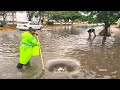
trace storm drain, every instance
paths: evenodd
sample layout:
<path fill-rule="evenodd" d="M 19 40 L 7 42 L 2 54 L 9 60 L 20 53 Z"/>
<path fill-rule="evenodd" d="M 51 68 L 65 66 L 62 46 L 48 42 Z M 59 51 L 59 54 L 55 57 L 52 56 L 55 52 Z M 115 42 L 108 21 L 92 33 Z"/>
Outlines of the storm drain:
<path fill-rule="evenodd" d="M 69 59 L 54 59 L 56 60 L 51 60 L 47 62 L 46 63 L 46 67 L 49 72 L 57 73 L 61 73 L 70 72 L 68 73 L 73 72 L 77 70 L 78 70 L 79 66 L 80 66 L 78 61 L 73 60 Z"/>

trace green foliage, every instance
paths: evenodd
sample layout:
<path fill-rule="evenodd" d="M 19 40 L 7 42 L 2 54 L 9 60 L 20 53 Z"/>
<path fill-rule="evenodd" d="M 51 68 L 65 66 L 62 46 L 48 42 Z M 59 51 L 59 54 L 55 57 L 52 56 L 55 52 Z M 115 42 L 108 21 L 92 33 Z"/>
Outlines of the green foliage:
<path fill-rule="evenodd" d="M 31 21 L 31 20 L 36 12 L 37 11 L 26 11 L 28 18 L 29 21 Z"/>
<path fill-rule="evenodd" d="M 82 16 L 81 15 L 79 11 L 53 11 L 52 16 L 51 14 L 50 19 L 57 20 L 65 19 L 64 20 L 64 21 L 68 21 L 69 19 L 75 21 L 73 20 L 78 19 Z"/>
<path fill-rule="evenodd" d="M 34 14 L 35 17 L 44 16 L 45 15 L 47 11 L 35 11 Z"/>
<path fill-rule="evenodd" d="M 87 20 L 91 22 L 94 22 L 94 23 L 106 23 L 110 25 L 113 24 L 117 21 L 118 17 L 120 16 L 120 11 L 84 11 L 84 13 L 88 14 L 88 16 L 87 17 L 91 17 Z M 89 14 L 88 13 L 89 13 Z"/>
<path fill-rule="evenodd" d="M 79 19 L 75 19 L 74 22 L 79 22 L 80 20 Z"/>
<path fill-rule="evenodd" d="M 88 15 L 86 16 L 91 18 L 88 20 L 93 22 L 94 20 L 96 23 L 104 23 L 105 27 L 104 25 L 104 29 L 100 32 L 100 35 L 105 36 L 110 36 L 110 33 L 108 31 L 108 27 L 111 27 L 109 26 L 115 23 L 116 23 L 117 20 L 120 16 L 120 11 L 85 11 L 83 12 L 87 14 Z M 92 20 L 93 20 L 93 21 L 92 21 Z"/>

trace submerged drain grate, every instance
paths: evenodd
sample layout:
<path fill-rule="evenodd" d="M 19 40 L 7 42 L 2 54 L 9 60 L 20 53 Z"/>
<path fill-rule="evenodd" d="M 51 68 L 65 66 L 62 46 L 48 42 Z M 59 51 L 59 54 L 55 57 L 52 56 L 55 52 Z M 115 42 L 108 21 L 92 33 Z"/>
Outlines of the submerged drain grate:
<path fill-rule="evenodd" d="M 71 72 L 75 70 L 75 67 L 65 64 L 61 63 L 58 64 L 54 65 L 51 66 L 51 68 L 50 66 L 48 70 L 51 72 Z"/>
<path fill-rule="evenodd" d="M 66 60 L 54 59 L 56 60 L 51 60 L 47 62 L 46 63 L 46 68 L 47 68 L 49 72 L 55 72 L 53 73 L 57 72 L 55 73 L 62 72 L 63 73 L 68 72 L 72 72 L 78 69 L 79 66 L 79 62 L 75 61 L 76 60 L 64 59 Z"/>

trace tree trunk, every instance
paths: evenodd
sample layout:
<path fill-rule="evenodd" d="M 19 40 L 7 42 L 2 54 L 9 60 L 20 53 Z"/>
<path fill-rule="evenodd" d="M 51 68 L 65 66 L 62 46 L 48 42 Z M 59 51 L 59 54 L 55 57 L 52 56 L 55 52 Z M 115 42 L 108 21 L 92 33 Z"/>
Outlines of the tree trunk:
<path fill-rule="evenodd" d="M 107 36 L 108 30 L 108 26 L 105 22 L 105 28 L 104 26 L 105 33 L 104 31 L 104 36 Z"/>
<path fill-rule="evenodd" d="M 71 22 L 72 26 L 73 24 L 73 19 Z"/>
<path fill-rule="evenodd" d="M 6 18 L 4 16 L 3 20 L 4 22 Z"/>
<path fill-rule="evenodd" d="M 38 21 L 38 24 L 41 24 L 41 14 Z"/>
<path fill-rule="evenodd" d="M 12 16 L 13 26 L 14 24 L 14 12 L 12 12 Z"/>
<path fill-rule="evenodd" d="M 108 28 L 110 28 L 110 24 L 109 23 L 105 23 L 105 27 L 104 28 L 99 34 L 99 35 L 107 37 L 105 36 L 111 36 L 110 32 L 108 32 Z"/>
<path fill-rule="evenodd" d="M 32 18 L 30 14 L 28 20 L 31 21 L 31 17 Z"/>
<path fill-rule="evenodd" d="M 3 21 L 5 21 L 7 15 L 3 15 Z"/>
<path fill-rule="evenodd" d="M 102 47 L 106 46 L 105 45 L 106 40 L 106 36 L 104 36 L 102 42 Z"/>
<path fill-rule="evenodd" d="M 70 23 L 71 24 L 73 25 L 73 21 L 75 20 L 71 20 Z"/>
<path fill-rule="evenodd" d="M 32 15 L 31 17 L 31 12 L 29 10 L 27 13 L 28 21 L 31 21 Z"/>
<path fill-rule="evenodd" d="M 117 27 L 120 28 L 120 24 L 118 23 Z"/>
<path fill-rule="evenodd" d="M 66 26 L 67 21 L 68 20 L 64 20 Z"/>
<path fill-rule="evenodd" d="M 44 19 L 41 19 L 41 25 L 43 25 L 43 23 Z"/>

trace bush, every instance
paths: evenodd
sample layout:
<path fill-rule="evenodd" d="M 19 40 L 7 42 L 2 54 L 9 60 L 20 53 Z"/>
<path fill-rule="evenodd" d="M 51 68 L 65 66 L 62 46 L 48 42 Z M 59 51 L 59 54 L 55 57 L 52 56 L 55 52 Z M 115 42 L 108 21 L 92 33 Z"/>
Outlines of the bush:
<path fill-rule="evenodd" d="M 75 19 L 74 22 L 79 22 L 80 20 L 79 19 Z"/>

